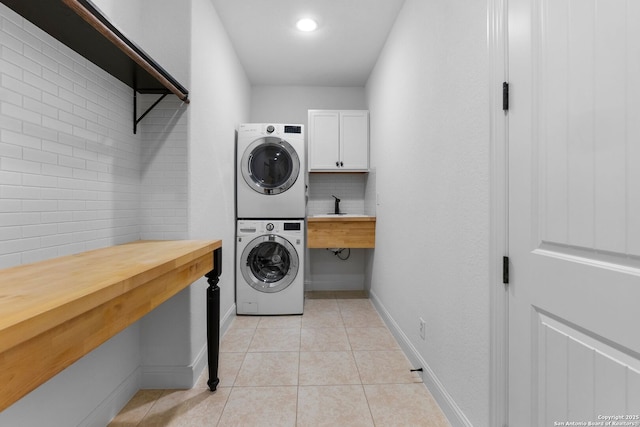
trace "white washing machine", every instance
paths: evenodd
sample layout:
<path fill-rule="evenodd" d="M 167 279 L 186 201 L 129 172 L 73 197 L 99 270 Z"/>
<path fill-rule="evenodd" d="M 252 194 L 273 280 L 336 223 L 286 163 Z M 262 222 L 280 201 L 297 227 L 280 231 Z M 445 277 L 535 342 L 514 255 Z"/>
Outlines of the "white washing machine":
<path fill-rule="evenodd" d="M 269 315 L 302 314 L 304 302 L 304 277 L 305 229 L 304 220 L 289 220 L 268 219 L 264 220 L 238 220 L 237 226 L 236 249 L 237 256 L 236 269 L 236 314 L 253 315 Z"/>
<path fill-rule="evenodd" d="M 236 179 L 237 183 L 237 218 L 305 218 L 305 192 L 306 188 L 305 175 L 304 125 L 268 124 L 241 124 L 238 131 Z"/>

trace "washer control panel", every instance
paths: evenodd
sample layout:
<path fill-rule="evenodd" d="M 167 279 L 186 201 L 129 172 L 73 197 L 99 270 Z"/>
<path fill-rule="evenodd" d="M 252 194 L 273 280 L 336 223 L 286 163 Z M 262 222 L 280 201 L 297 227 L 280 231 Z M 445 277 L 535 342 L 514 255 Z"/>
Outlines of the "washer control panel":
<path fill-rule="evenodd" d="M 238 220 L 237 229 L 239 234 L 247 235 L 248 234 L 264 234 L 271 233 L 276 234 L 280 233 L 285 234 L 290 234 L 301 235 L 304 231 L 304 220 L 299 220 Z"/>

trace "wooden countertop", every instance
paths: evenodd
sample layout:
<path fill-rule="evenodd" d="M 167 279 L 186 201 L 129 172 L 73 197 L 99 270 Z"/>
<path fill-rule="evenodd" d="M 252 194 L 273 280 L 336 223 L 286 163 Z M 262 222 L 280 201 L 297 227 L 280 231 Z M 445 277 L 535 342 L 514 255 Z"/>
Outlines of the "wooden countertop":
<path fill-rule="evenodd" d="M 375 216 L 343 216 L 337 215 L 335 216 L 320 216 L 316 217 L 312 216 L 307 217 L 307 222 L 369 222 L 369 221 L 373 222 L 377 221 Z"/>
<path fill-rule="evenodd" d="M 111 337 L 125 328 L 199 278 L 213 269 L 213 251 L 221 247 L 221 241 L 186 241 L 138 241 L 0 270 L 0 385 L 0 411 Z"/>
<path fill-rule="evenodd" d="M 376 216 L 331 216 L 307 217 L 307 248 L 375 248 L 375 236 Z"/>

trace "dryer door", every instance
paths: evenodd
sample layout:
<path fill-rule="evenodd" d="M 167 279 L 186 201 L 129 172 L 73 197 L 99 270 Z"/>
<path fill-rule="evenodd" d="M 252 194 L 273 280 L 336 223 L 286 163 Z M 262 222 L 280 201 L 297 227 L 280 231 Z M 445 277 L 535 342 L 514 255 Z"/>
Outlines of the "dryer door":
<path fill-rule="evenodd" d="M 242 174 L 247 185 L 259 194 L 274 195 L 287 191 L 297 180 L 300 170 L 300 160 L 294 148 L 285 140 L 274 137 L 264 137 L 256 140 L 248 146 L 243 155 L 241 164 Z"/>
<path fill-rule="evenodd" d="M 241 271 L 244 278 L 251 287 L 260 292 L 272 293 L 281 291 L 289 286 L 294 280 L 298 273 L 299 261 L 298 255 L 292 244 L 284 238 L 279 236 L 270 234 L 261 236 L 250 242 L 243 251 L 241 259 Z"/>

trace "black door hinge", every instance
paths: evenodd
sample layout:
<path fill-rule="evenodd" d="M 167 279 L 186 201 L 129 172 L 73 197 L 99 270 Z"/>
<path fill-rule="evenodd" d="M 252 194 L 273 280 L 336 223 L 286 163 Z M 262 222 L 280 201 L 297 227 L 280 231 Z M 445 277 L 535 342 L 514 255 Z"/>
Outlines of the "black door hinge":
<path fill-rule="evenodd" d="M 509 85 L 507 82 L 503 82 L 503 102 L 502 100 L 503 108 L 502 106 L 503 111 L 508 111 L 509 109 Z"/>
<path fill-rule="evenodd" d="M 505 256 L 503 256 L 503 284 L 508 284 L 509 282 L 509 257 Z"/>

